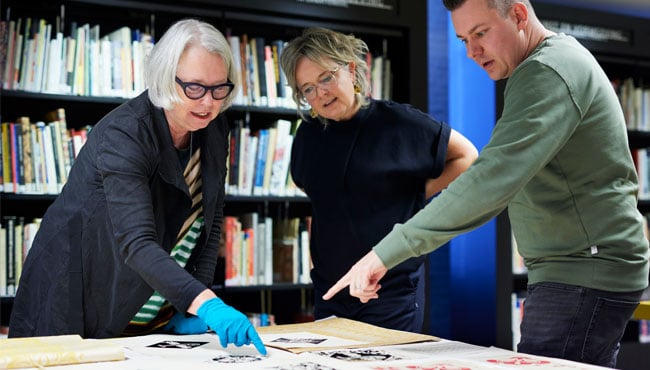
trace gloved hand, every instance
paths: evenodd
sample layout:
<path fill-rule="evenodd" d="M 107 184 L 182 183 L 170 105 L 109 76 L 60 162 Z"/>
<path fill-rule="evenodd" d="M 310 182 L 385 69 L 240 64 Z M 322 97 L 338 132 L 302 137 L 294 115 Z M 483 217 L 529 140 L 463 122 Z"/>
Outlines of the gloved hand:
<path fill-rule="evenodd" d="M 168 324 L 165 325 L 163 329 L 165 331 L 172 332 L 178 334 L 197 334 L 204 333 L 208 331 L 208 325 L 200 318 L 196 316 L 187 316 L 182 312 L 177 312 L 171 319 Z"/>
<path fill-rule="evenodd" d="M 232 307 L 225 304 L 220 298 L 216 297 L 204 302 L 197 311 L 197 315 L 211 328 L 217 333 L 220 339 L 221 346 L 225 348 L 229 343 L 233 343 L 237 346 L 241 346 L 245 344 L 253 344 L 262 355 L 266 355 L 267 351 L 255 329 L 246 316 Z"/>

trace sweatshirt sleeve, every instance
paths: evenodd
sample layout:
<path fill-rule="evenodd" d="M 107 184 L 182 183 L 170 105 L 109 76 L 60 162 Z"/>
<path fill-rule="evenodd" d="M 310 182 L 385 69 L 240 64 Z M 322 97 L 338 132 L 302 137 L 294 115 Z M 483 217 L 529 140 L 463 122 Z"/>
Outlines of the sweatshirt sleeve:
<path fill-rule="evenodd" d="M 544 166 L 548 164 L 567 141 L 580 120 L 580 114 L 563 79 L 552 69 L 543 64 L 534 61 L 521 64 L 506 85 L 504 111 L 496 125 L 491 138 L 473 165 L 448 186 L 443 192 L 404 224 L 396 224 L 391 232 L 373 248 L 386 267 L 391 268 L 409 258 L 432 252 L 457 235 L 470 231 L 484 224 L 504 210 L 508 204 Z"/>

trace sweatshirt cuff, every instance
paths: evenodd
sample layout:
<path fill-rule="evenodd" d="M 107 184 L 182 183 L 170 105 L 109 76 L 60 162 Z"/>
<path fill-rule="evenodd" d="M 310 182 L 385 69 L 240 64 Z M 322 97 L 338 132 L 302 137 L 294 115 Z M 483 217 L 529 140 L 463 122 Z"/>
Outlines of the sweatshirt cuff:
<path fill-rule="evenodd" d="M 396 225 L 391 232 L 384 237 L 373 249 L 374 251 L 385 266 L 389 269 L 412 257 L 417 257 L 418 255 L 413 252 L 409 246 L 400 229 L 403 225 Z"/>

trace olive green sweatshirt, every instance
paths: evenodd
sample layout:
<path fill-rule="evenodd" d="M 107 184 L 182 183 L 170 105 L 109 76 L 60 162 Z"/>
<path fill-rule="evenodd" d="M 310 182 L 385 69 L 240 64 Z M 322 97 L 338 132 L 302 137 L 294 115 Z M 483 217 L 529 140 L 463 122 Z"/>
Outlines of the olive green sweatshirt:
<path fill-rule="evenodd" d="M 642 216 L 637 209 L 638 181 L 628 144 L 625 124 L 621 107 L 609 80 L 591 54 L 572 37 L 560 34 L 546 39 L 513 72 L 505 88 L 504 110 L 494 129 L 491 139 L 473 165 L 436 198 L 406 223 L 398 225 L 373 249 L 388 269 L 410 257 L 431 252 L 457 235 L 467 232 L 487 222 L 507 207 L 513 231 L 528 270 L 528 282 L 557 282 L 610 291 L 632 291 L 644 289 L 648 284 L 648 242 L 643 233 Z"/>

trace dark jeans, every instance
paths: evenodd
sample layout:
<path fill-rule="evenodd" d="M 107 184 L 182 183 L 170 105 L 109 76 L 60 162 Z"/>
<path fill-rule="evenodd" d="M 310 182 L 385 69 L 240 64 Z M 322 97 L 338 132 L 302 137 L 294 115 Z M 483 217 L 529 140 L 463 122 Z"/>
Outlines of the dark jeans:
<path fill-rule="evenodd" d="M 334 316 L 351 319 L 390 329 L 400 330 L 421 333 L 424 319 L 425 288 L 424 279 L 424 266 L 422 265 L 417 271 L 410 274 L 401 274 L 385 281 L 382 279 L 382 287 L 379 292 L 379 299 L 373 299 L 364 304 L 358 298 L 350 296 L 347 289 L 343 291 L 329 301 L 324 301 L 321 297 L 329 287 L 322 287 L 318 284 L 314 284 L 315 302 L 314 313 L 315 319 L 322 319 L 330 316 Z"/>
<path fill-rule="evenodd" d="M 640 300 L 642 291 L 624 293 L 603 291 L 558 283 L 540 283 L 529 285 L 524 306 L 524 312 L 521 328 L 521 340 L 518 346 L 519 352 L 565 359 L 608 367 L 615 367 L 621 339 L 628 321 L 631 317 Z"/>

